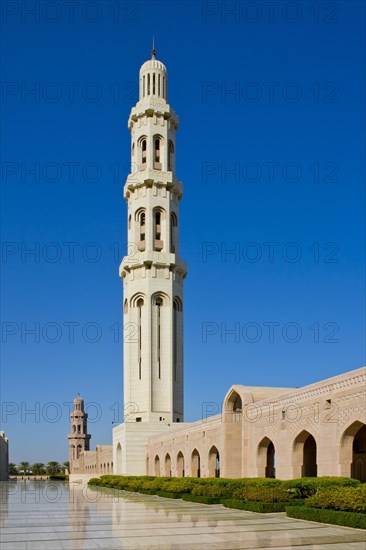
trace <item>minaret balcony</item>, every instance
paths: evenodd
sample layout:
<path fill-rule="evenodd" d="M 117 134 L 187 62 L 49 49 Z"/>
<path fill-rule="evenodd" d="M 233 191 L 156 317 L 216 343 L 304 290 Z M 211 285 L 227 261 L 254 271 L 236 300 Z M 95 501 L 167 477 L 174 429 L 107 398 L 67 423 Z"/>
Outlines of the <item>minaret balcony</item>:
<path fill-rule="evenodd" d="M 180 199 L 183 194 L 183 184 L 174 176 L 172 171 L 155 170 L 150 168 L 146 168 L 130 174 L 129 173 L 124 188 L 124 196 L 127 201 L 130 192 L 142 187 L 151 187 L 155 185 L 169 189 L 174 189 Z"/>

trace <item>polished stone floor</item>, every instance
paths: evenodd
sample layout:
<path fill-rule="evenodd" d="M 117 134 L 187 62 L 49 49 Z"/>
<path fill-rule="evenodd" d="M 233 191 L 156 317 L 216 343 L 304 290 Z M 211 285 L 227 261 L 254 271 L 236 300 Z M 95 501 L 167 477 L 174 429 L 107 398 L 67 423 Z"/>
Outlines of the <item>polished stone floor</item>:
<path fill-rule="evenodd" d="M 365 550 L 365 531 L 357 530 L 285 518 L 285 514 L 257 514 L 249 512 L 226 509 L 220 505 L 210 506 L 144 495 L 131 494 L 109 490 L 92 490 L 80 485 L 41 481 L 0 482 L 1 500 L 0 504 L 1 550 L 90 550 L 94 549 L 201 550 L 273 549 L 342 550 Z"/>

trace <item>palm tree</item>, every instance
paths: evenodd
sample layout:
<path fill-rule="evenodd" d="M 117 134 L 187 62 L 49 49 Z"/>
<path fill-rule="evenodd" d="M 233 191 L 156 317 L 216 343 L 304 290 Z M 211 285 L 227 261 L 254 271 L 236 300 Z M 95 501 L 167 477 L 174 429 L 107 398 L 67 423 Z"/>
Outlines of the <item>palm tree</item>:
<path fill-rule="evenodd" d="M 20 463 L 18 469 L 19 473 L 23 472 L 23 475 L 27 475 L 30 471 L 30 466 L 29 462 L 25 461 L 24 461 Z"/>
<path fill-rule="evenodd" d="M 50 475 L 54 475 L 60 473 L 61 469 L 61 467 L 59 463 L 55 461 L 49 461 L 46 467 L 47 474 Z"/>
<path fill-rule="evenodd" d="M 46 473 L 45 465 L 42 463 L 36 463 L 32 465 L 32 473 L 36 475 L 42 475 Z"/>
<path fill-rule="evenodd" d="M 65 469 L 70 470 L 70 465 L 69 461 L 65 461 L 63 464 L 64 471 Z"/>
<path fill-rule="evenodd" d="M 12 463 L 9 463 L 8 470 L 9 475 L 15 476 L 18 475 L 18 470 L 16 464 Z"/>

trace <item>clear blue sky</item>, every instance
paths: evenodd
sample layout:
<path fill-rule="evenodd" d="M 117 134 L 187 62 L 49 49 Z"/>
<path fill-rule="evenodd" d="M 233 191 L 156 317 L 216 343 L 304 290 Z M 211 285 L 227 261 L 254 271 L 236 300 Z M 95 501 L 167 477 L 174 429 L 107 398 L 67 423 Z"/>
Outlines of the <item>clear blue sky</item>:
<path fill-rule="evenodd" d="M 265 2 L 254 2 L 248 11 L 246 2 L 94 2 L 99 11 L 82 1 L 72 15 L 63 2 L 55 1 L 54 8 L 29 15 L 21 2 L 3 2 L 3 31 L 2 160 L 2 369 L 3 428 L 11 440 L 11 462 L 64 460 L 68 458 L 67 438 L 69 424 L 67 404 L 80 392 L 90 407 L 92 443 L 111 443 L 112 422 L 123 394 L 121 324 L 122 285 L 117 274 L 126 242 L 126 206 L 121 193 L 129 162 L 130 136 L 127 127 L 128 112 L 136 101 L 139 66 L 150 56 L 151 36 L 154 32 L 158 58 L 167 65 L 169 74 L 169 101 L 181 119 L 177 142 L 177 173 L 186 191 L 181 204 L 181 255 L 190 268 L 185 284 L 185 420 L 200 419 L 202 402 L 221 402 L 230 384 L 300 386 L 362 366 L 364 351 L 364 130 L 364 2 L 295 2 L 290 9 L 282 2 L 270 12 Z M 236 14 L 224 11 L 237 4 Z M 25 331 L 36 327 L 39 337 Z M 224 333 L 236 327 L 236 336 Z M 224 253 L 236 248 L 236 255 Z"/>

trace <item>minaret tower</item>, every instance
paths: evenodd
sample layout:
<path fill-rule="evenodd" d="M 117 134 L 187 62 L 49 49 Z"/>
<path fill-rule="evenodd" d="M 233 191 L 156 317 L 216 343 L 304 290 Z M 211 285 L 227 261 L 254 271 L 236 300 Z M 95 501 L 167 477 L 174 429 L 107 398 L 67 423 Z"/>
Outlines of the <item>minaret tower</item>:
<path fill-rule="evenodd" d="M 70 415 L 71 431 L 69 436 L 68 434 L 69 446 L 69 452 L 70 472 L 71 474 L 77 472 L 79 465 L 79 459 L 81 452 L 90 450 L 90 441 L 91 435 L 87 434 L 87 421 L 88 415 L 84 410 L 84 400 L 78 394 L 73 403 L 74 409 Z"/>
<path fill-rule="evenodd" d="M 153 47 L 151 59 L 141 66 L 139 78 L 139 101 L 131 111 L 128 124 L 131 135 L 131 170 L 124 187 L 124 197 L 128 206 L 128 251 L 121 264 L 120 270 L 124 291 L 124 392 L 125 422 L 171 423 L 183 421 L 183 281 L 187 272 L 186 264 L 179 257 L 179 203 L 182 197 L 182 183 L 177 179 L 175 169 L 176 147 L 176 132 L 178 128 L 178 117 L 167 102 L 167 69 L 157 58 Z"/>

